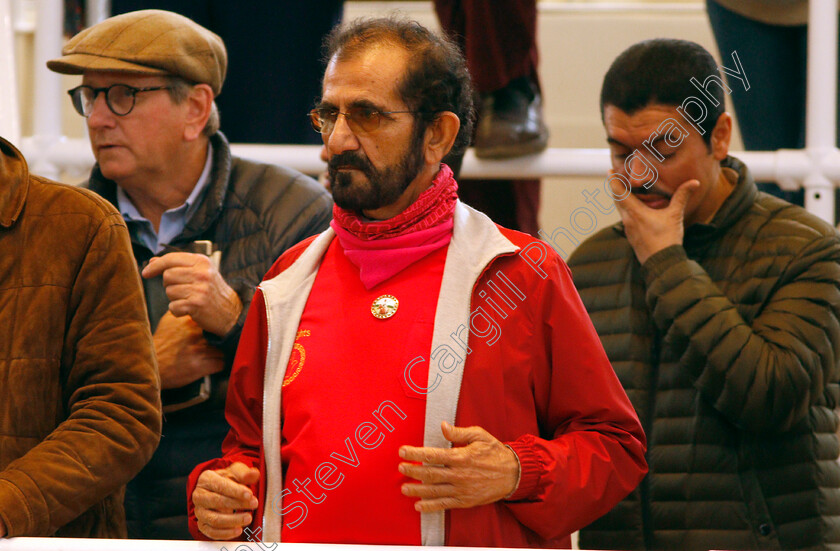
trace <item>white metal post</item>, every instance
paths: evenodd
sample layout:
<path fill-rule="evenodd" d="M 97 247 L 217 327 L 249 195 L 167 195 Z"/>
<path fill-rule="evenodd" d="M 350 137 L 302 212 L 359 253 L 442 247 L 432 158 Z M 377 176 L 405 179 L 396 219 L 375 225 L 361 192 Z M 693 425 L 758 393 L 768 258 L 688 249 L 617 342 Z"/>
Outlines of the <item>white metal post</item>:
<path fill-rule="evenodd" d="M 20 117 L 17 93 L 18 89 L 15 55 L 15 42 L 10 0 L 0 0 L 0 74 L 4 75 L 4 85 L 0 87 L 0 135 L 19 147 L 20 137 Z"/>
<path fill-rule="evenodd" d="M 30 149 L 36 152 L 35 156 L 28 159 L 33 172 L 56 180 L 59 176 L 59 169 L 50 159 L 48 153 L 62 137 L 61 118 L 61 102 L 67 98 L 61 91 L 61 76 L 47 69 L 46 64 L 47 60 L 60 56 L 63 42 L 63 26 L 64 8 L 62 0 L 40 0 L 38 5 L 37 22 L 35 33 L 34 66 L 34 78 L 35 110 L 33 118 L 34 133 Z"/>
<path fill-rule="evenodd" d="M 805 205 L 807 210 L 829 222 L 834 223 L 834 185 L 826 176 L 824 170 L 819 170 L 825 159 L 834 152 L 836 141 L 836 126 L 838 27 L 838 0 L 810 0 L 809 8 L 807 82 L 806 119 L 806 150 L 812 160 L 814 169 L 805 179 L 803 183 L 805 190 Z"/>
<path fill-rule="evenodd" d="M 85 26 L 90 27 L 102 21 L 110 16 L 111 8 L 111 4 L 110 0 L 87 0 L 85 8 Z"/>

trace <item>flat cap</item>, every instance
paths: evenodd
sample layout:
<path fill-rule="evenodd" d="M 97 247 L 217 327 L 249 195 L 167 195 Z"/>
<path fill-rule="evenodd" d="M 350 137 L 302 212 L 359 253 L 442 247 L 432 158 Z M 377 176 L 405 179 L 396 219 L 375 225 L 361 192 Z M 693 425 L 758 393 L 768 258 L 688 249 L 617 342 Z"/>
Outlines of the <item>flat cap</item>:
<path fill-rule="evenodd" d="M 62 50 L 62 57 L 47 62 L 47 67 L 56 72 L 66 74 L 81 74 L 87 71 L 119 71 L 142 74 L 179 76 L 191 82 L 208 84 L 217 96 L 221 90 L 227 68 L 227 53 L 221 38 L 188 18 L 172 12 L 161 10 L 140 10 L 111 17 L 79 33 L 69 40 Z"/>

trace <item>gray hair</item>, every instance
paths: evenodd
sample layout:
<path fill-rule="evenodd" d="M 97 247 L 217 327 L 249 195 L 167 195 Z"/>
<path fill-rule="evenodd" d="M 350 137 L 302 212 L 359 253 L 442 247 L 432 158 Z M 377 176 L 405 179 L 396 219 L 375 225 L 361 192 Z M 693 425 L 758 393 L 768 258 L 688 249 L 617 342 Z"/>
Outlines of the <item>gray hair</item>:
<path fill-rule="evenodd" d="M 169 94 L 174 103 L 179 104 L 186 100 L 194 84 L 178 76 L 171 75 L 166 77 Z M 205 136 L 209 138 L 218 132 L 220 128 L 220 114 L 214 98 L 211 108 L 211 112 L 206 124 L 202 131 Z"/>

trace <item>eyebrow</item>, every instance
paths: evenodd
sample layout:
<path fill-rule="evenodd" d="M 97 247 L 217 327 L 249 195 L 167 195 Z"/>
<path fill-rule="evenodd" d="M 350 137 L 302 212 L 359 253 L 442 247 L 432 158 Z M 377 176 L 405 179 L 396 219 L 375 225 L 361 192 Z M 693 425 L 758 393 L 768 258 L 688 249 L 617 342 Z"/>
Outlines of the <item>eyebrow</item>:
<path fill-rule="evenodd" d="M 656 147 L 660 143 L 665 141 L 665 137 L 661 135 L 658 136 L 658 137 L 650 142 L 650 146 L 652 147 Z"/>
<path fill-rule="evenodd" d="M 370 101 L 371 100 L 366 100 L 359 100 L 353 101 L 350 105 L 351 107 L 355 107 L 368 108 L 378 111 L 385 111 L 385 108 Z"/>
<path fill-rule="evenodd" d="M 607 143 L 611 145 L 616 145 L 614 146 L 622 147 L 627 149 L 631 149 L 629 146 L 612 137 L 608 136 L 607 139 Z"/>
<path fill-rule="evenodd" d="M 607 140 L 608 144 L 628 149 L 632 149 L 627 145 L 612 137 L 607 136 Z M 656 148 L 659 144 L 665 140 L 665 136 L 660 135 L 650 142 L 649 143 L 650 147 Z M 643 141 L 643 145 L 639 148 L 635 149 L 646 148 Z"/>
<path fill-rule="evenodd" d="M 368 100 L 364 99 L 359 99 L 351 102 L 349 106 L 351 108 L 368 108 L 380 112 L 386 112 L 387 109 Z M 316 107 L 320 109 L 333 109 L 338 110 L 338 107 L 329 101 L 320 101 Z"/>

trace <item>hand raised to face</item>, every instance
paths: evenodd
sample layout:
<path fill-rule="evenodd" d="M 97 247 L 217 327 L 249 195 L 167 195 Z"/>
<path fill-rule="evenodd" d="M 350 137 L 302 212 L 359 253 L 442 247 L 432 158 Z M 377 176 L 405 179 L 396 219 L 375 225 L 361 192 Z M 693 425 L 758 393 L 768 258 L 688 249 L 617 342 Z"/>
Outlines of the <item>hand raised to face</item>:
<path fill-rule="evenodd" d="M 689 180 L 679 186 L 669 199 L 664 198 L 660 200 L 669 202 L 661 208 L 652 208 L 633 194 L 626 194 L 626 190 L 620 188 L 620 183 L 612 180 L 614 198 L 626 195 L 623 199 L 614 200 L 624 225 L 628 241 L 632 247 L 640 263 L 644 264 L 649 257 L 661 250 L 673 245 L 682 245 L 684 236 L 686 203 L 699 186 L 698 180 Z"/>

